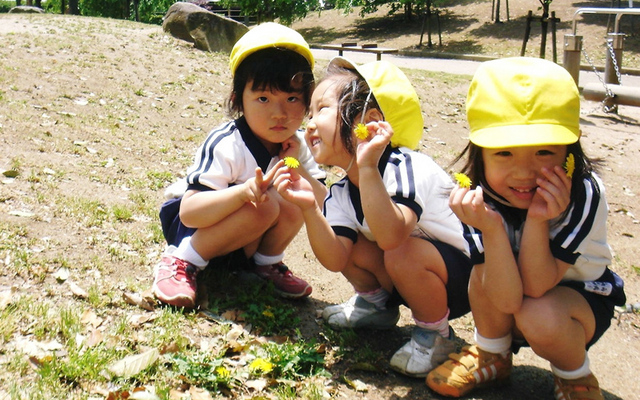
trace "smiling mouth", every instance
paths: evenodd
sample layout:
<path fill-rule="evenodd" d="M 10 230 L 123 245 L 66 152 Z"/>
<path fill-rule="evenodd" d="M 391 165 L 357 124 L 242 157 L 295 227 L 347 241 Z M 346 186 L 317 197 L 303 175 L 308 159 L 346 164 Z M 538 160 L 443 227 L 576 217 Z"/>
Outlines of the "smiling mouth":
<path fill-rule="evenodd" d="M 318 138 L 316 138 L 311 141 L 311 145 L 314 146 L 320 143 L 322 141 Z"/>

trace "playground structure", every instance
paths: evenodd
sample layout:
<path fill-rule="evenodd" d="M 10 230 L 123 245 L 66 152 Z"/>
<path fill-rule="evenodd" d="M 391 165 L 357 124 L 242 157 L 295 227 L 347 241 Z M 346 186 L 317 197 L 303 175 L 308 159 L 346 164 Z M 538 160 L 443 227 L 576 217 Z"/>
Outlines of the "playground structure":
<path fill-rule="evenodd" d="M 614 32 L 608 33 L 607 44 L 607 51 L 603 79 L 600 75 L 593 64 L 585 53 L 585 57 L 602 83 L 602 87 L 597 84 L 587 84 L 583 89 L 583 95 L 586 100 L 602 101 L 605 112 L 617 112 L 617 105 L 627 105 L 640 107 L 640 88 L 621 86 L 622 55 L 623 51 L 624 33 L 619 32 L 619 21 L 623 15 L 640 15 L 640 9 L 600 8 L 580 8 L 574 13 L 572 34 L 565 34 L 564 39 L 564 51 L 563 66 L 572 76 L 577 85 L 579 81 L 580 61 L 583 52 L 582 43 L 582 36 L 577 35 L 577 17 L 582 14 L 602 14 L 615 15 Z"/>

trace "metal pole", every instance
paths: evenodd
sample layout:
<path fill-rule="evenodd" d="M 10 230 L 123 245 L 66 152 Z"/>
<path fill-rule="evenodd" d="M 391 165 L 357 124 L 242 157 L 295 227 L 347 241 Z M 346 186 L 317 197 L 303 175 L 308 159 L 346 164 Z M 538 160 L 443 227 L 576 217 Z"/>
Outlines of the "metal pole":
<path fill-rule="evenodd" d="M 580 63 L 582 47 L 582 37 L 574 34 L 565 34 L 564 39 L 564 46 L 563 67 L 571 74 L 577 86 L 579 83 L 579 79 Z"/>

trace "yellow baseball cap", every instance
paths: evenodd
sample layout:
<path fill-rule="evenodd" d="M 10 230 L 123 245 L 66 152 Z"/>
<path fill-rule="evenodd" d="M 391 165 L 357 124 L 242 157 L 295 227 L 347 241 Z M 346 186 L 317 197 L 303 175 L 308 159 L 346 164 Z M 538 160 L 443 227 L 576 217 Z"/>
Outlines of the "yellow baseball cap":
<path fill-rule="evenodd" d="M 538 58 L 522 57 L 512 57 L 485 62 L 480 65 L 473 78 L 468 92 L 466 104 L 467 117 L 470 127 L 469 140 L 478 146 L 488 148 L 498 148 L 539 145 L 565 145 L 574 143 L 579 140 L 580 97 L 577 85 L 569 73 L 562 67 L 553 62 Z"/>
<path fill-rule="evenodd" d="M 300 54 L 309 62 L 311 69 L 314 67 L 314 58 L 308 44 L 305 40 L 299 33 L 292 29 L 276 23 L 268 22 L 256 26 L 243 35 L 236 43 L 231 52 L 229 65 L 233 76 L 239 65 L 250 55 L 259 50 L 272 47 L 289 49 Z"/>
<path fill-rule="evenodd" d="M 372 62 L 358 66 L 344 57 L 335 57 L 329 63 L 340 67 L 357 71 L 367 83 L 379 105 L 386 121 L 392 126 L 394 133 L 390 140 L 393 147 L 407 147 L 411 149 L 416 149 L 423 134 L 423 128 L 424 122 L 421 110 L 421 106 L 416 92 L 404 73 L 395 65 L 384 60 Z"/>

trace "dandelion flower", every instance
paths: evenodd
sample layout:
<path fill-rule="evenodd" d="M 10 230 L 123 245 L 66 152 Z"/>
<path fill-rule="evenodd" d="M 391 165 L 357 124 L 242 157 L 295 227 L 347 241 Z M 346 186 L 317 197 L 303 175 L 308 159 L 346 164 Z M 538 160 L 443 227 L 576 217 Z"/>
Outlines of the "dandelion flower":
<path fill-rule="evenodd" d="M 230 372 L 226 367 L 222 366 L 219 366 L 215 368 L 215 372 L 218 376 L 219 377 L 223 379 L 231 377 L 230 376 Z"/>
<path fill-rule="evenodd" d="M 274 319 L 275 317 L 275 316 L 272 311 L 271 311 L 267 309 L 262 312 L 262 315 L 268 318 Z"/>
<path fill-rule="evenodd" d="M 563 166 L 566 172 L 568 178 L 572 178 L 575 168 L 575 159 L 573 154 L 569 153 Z"/>
<path fill-rule="evenodd" d="M 298 168 L 300 165 L 300 163 L 296 158 L 288 156 L 286 157 L 284 157 L 284 165 L 288 167 L 294 169 Z"/>
<path fill-rule="evenodd" d="M 461 188 L 470 188 L 471 184 L 471 180 L 468 176 L 463 173 L 455 173 L 454 176 L 458 184 Z"/>
<path fill-rule="evenodd" d="M 255 360 L 250 363 L 249 367 L 252 373 L 268 373 L 272 371 L 274 366 L 272 363 L 262 358 L 256 358 Z"/>
<path fill-rule="evenodd" d="M 354 130 L 355 135 L 358 139 L 363 140 L 367 138 L 369 134 L 368 130 L 365 124 L 359 122 Z"/>

